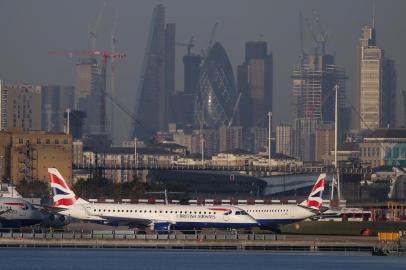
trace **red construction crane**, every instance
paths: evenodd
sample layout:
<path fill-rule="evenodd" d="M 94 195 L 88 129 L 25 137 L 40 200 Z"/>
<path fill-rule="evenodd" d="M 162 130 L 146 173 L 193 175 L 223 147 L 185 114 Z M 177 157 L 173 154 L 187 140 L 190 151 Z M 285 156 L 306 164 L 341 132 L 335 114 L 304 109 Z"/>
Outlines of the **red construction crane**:
<path fill-rule="evenodd" d="M 100 90 L 101 92 L 100 118 L 100 133 L 103 134 L 105 133 L 106 121 L 106 104 L 105 97 L 107 92 L 106 89 L 106 82 L 107 78 L 106 74 L 107 68 L 107 60 L 109 59 L 120 60 L 126 57 L 126 53 L 115 52 L 111 52 L 94 50 L 90 51 L 80 50 L 53 50 L 49 51 L 49 55 L 63 55 L 71 57 L 82 57 L 80 58 L 89 57 L 101 57 L 102 61 L 101 70 L 102 86 Z"/>
<path fill-rule="evenodd" d="M 54 55 L 65 55 L 71 57 L 75 56 L 78 57 L 101 57 L 102 59 L 102 65 L 106 66 L 108 58 L 113 59 L 123 59 L 127 56 L 126 55 L 125 53 L 117 52 L 110 52 L 94 50 L 89 51 L 81 50 L 53 50 L 49 51 L 49 54 Z"/>

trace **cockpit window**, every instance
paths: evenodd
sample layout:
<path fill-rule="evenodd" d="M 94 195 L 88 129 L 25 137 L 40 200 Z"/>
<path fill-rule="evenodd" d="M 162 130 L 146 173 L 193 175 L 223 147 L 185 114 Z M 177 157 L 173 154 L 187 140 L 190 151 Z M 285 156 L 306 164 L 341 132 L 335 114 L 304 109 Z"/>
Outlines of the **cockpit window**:
<path fill-rule="evenodd" d="M 235 215 L 247 215 L 249 214 L 245 211 L 241 210 L 242 211 L 237 211 L 236 210 Z"/>

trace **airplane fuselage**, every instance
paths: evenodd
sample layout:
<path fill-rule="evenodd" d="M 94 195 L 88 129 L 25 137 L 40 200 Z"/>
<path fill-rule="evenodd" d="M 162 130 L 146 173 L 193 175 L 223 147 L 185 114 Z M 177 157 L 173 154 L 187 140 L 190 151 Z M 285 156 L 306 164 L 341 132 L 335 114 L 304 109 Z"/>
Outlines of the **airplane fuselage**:
<path fill-rule="evenodd" d="M 43 218 L 41 211 L 25 200 L 21 198 L 0 198 L 0 227 L 5 228 L 16 228 L 34 225 L 40 223 Z"/>
<path fill-rule="evenodd" d="M 287 205 L 280 204 L 277 205 L 239 205 L 238 207 L 244 210 L 258 222 L 259 226 L 265 228 L 270 227 L 274 227 L 278 225 L 293 223 L 309 218 L 316 215 L 316 214 L 309 209 L 296 205 L 285 204 Z"/>
<path fill-rule="evenodd" d="M 154 223 L 170 223 L 172 228 L 181 229 L 221 228 L 248 228 L 257 226 L 257 222 L 243 211 L 241 209 L 229 206 L 201 206 L 179 205 L 165 205 L 121 204 L 88 203 L 86 204 L 76 204 L 66 210 L 59 213 L 83 220 L 96 221 L 125 221 L 137 223 Z"/>

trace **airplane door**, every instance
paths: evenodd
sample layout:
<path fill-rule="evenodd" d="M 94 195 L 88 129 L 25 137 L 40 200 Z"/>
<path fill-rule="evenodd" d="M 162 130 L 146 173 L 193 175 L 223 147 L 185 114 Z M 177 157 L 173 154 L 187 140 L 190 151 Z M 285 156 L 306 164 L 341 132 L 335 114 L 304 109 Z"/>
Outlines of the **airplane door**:
<path fill-rule="evenodd" d="M 231 210 L 226 210 L 228 211 L 224 211 L 223 217 L 224 221 L 229 221 L 230 216 L 232 212 Z"/>
<path fill-rule="evenodd" d="M 17 209 L 18 215 L 21 216 L 27 216 L 27 212 L 29 209 L 30 208 L 26 205 L 25 205 L 21 207 L 18 207 Z"/>

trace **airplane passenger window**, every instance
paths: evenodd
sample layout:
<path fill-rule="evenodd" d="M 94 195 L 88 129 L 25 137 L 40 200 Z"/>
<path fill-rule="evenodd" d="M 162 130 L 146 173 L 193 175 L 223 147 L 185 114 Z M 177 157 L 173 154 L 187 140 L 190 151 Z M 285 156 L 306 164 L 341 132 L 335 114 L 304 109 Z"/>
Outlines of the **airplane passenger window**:
<path fill-rule="evenodd" d="M 157 213 L 157 210 L 155 210 L 155 213 Z"/>
<path fill-rule="evenodd" d="M 159 212 L 162 213 L 162 210 Z"/>

